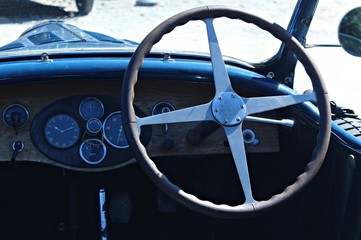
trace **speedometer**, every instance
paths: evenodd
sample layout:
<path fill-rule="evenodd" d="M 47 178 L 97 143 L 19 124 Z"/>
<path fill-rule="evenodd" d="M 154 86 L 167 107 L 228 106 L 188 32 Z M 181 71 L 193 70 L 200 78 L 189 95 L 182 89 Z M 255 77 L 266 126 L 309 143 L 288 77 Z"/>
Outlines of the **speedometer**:
<path fill-rule="evenodd" d="M 126 148 L 128 147 L 128 143 L 125 134 L 123 130 L 123 123 L 121 113 L 122 112 L 118 111 L 110 114 L 105 120 L 103 124 L 103 135 L 105 140 L 112 146 L 118 148 Z"/>

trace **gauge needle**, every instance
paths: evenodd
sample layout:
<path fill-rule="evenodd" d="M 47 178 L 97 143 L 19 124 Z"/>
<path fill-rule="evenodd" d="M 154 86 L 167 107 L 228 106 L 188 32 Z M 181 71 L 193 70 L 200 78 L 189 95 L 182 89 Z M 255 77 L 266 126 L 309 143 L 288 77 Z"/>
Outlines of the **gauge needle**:
<path fill-rule="evenodd" d="M 63 130 L 58 128 L 58 127 L 55 126 L 54 128 L 62 133 L 63 133 L 76 127 L 72 126 L 74 127 L 70 127 L 68 128 Z"/>
<path fill-rule="evenodd" d="M 57 131 L 64 132 L 62 130 L 55 126 L 54 129 L 59 130 Z"/>
<path fill-rule="evenodd" d="M 69 127 L 69 128 L 63 130 L 62 132 L 65 132 L 75 128 L 74 125 L 73 127 Z"/>
<path fill-rule="evenodd" d="M 122 126 L 119 130 L 118 138 L 116 143 L 119 144 L 119 141 L 122 134 Z"/>

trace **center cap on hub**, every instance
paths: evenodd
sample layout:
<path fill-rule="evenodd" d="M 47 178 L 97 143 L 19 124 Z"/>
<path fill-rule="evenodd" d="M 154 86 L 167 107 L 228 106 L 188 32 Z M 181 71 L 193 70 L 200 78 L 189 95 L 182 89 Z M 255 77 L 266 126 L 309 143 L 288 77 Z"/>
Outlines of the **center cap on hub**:
<path fill-rule="evenodd" d="M 246 115 L 246 111 L 245 104 L 242 98 L 233 92 L 223 92 L 214 99 L 212 103 L 212 112 L 214 117 L 221 125 L 226 126 L 233 126 L 241 123 Z"/>

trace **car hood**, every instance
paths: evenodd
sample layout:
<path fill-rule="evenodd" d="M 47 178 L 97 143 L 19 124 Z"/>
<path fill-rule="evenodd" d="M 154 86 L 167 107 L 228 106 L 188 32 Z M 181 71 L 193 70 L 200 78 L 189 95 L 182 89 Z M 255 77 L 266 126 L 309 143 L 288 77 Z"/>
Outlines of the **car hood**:
<path fill-rule="evenodd" d="M 0 56 L 29 55 L 45 52 L 68 52 L 89 50 L 94 51 L 107 49 L 117 51 L 134 51 L 138 45 L 138 43 L 127 40 L 118 39 L 99 33 L 83 30 L 79 28 L 61 21 L 48 21 L 34 26 L 25 31 L 18 39 L 4 46 L 0 47 Z"/>
<path fill-rule="evenodd" d="M 0 47 L 0 59 L 35 56 L 38 57 L 44 54 L 62 54 L 85 53 L 128 53 L 132 54 L 140 44 L 130 40 L 113 38 L 107 35 L 96 32 L 87 31 L 61 21 L 48 21 L 36 25 L 30 28 L 21 34 L 18 39 L 4 46 Z M 201 59 L 209 61 L 210 57 L 209 53 L 163 49 L 153 47 L 151 52 L 156 55 L 167 55 L 172 54 L 173 57 L 177 56 L 189 59 Z M 241 60 L 228 56 L 224 56 L 224 60 L 228 63 L 234 65 L 241 65 L 245 67 L 253 69 L 254 66 Z"/>

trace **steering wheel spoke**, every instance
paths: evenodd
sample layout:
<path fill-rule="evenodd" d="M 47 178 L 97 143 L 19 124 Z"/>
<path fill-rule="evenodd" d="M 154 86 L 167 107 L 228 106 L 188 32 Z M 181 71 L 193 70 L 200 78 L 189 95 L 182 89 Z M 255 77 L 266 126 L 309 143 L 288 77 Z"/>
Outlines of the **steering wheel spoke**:
<path fill-rule="evenodd" d="M 316 101 L 316 96 L 314 92 L 308 94 L 294 95 L 290 95 L 272 96 L 268 97 L 244 98 L 244 99 L 246 106 L 247 111 L 246 112 L 247 115 L 250 115 L 258 113 L 264 112 L 281 108 L 297 104 L 307 101 Z"/>
<path fill-rule="evenodd" d="M 207 121 L 214 120 L 211 110 L 211 103 L 208 103 L 196 106 L 177 110 L 146 117 L 142 118 L 137 118 L 138 127 L 145 125 L 167 124 L 172 123 L 188 122 L 201 121 Z"/>
<path fill-rule="evenodd" d="M 242 186 L 245 197 L 245 203 L 254 203 L 255 201 L 253 198 L 250 180 L 247 161 L 245 148 L 243 139 L 242 124 L 236 126 L 230 127 L 224 127 L 232 154 L 240 181 Z"/>
<path fill-rule="evenodd" d="M 219 44 L 213 24 L 213 19 L 205 19 L 204 21 L 206 25 L 207 30 L 208 40 L 211 57 L 213 72 L 214 79 L 216 91 L 216 95 L 218 95 L 223 92 L 233 92 L 233 90 L 223 58 L 220 48 Z"/>

